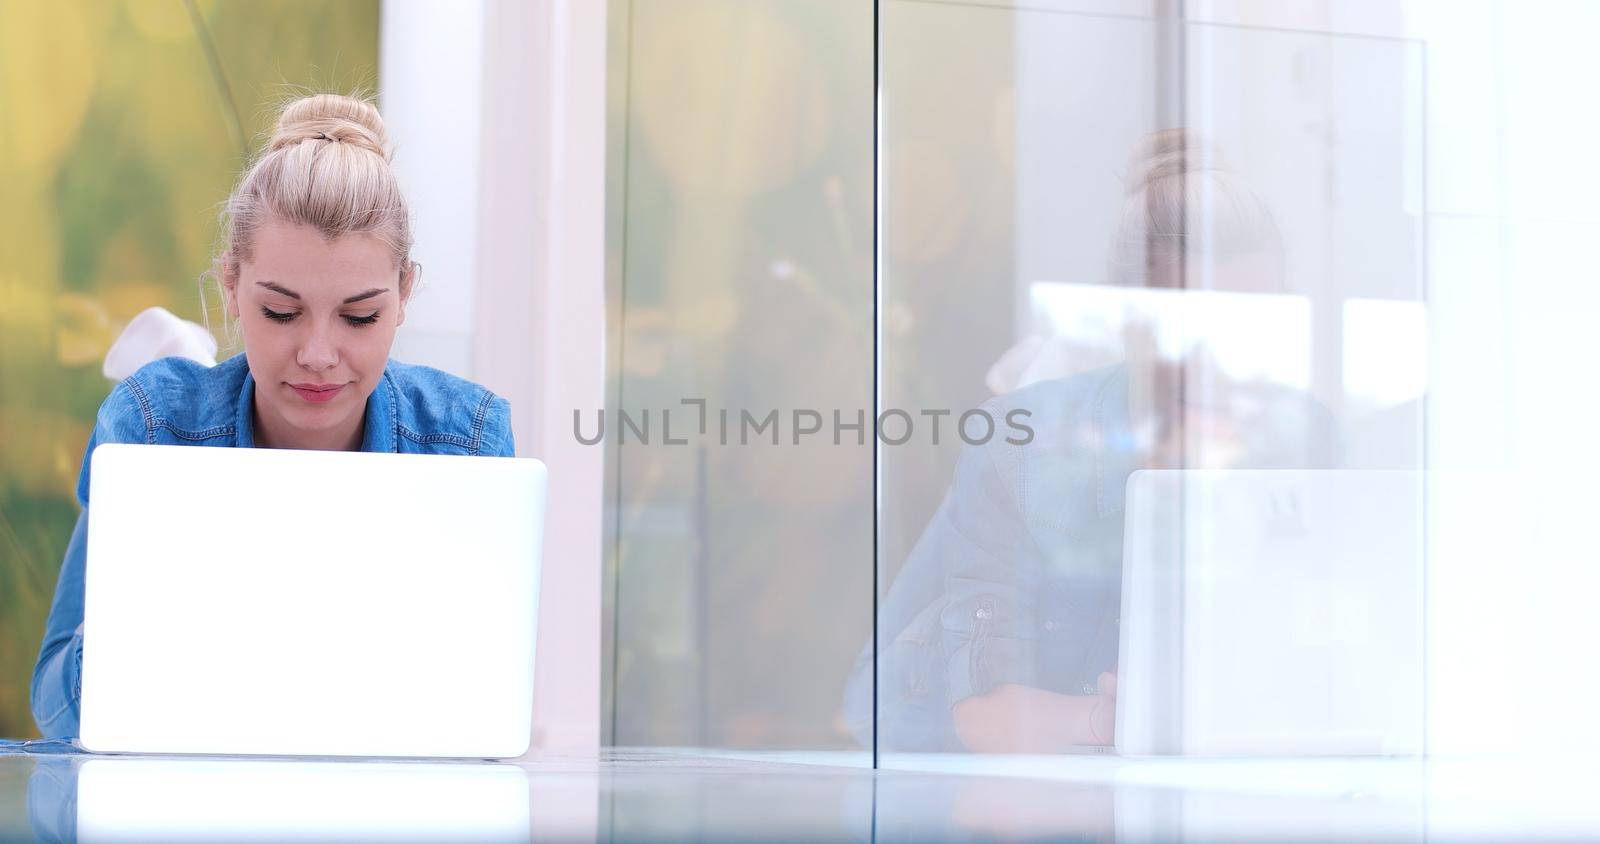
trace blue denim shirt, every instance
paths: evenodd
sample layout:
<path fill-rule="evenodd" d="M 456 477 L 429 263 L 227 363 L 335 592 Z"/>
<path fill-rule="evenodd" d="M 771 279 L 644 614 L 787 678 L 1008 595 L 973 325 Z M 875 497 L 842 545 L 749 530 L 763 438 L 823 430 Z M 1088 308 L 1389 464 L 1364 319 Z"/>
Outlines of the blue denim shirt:
<path fill-rule="evenodd" d="M 254 382 L 242 353 L 209 368 L 182 358 L 166 358 L 148 364 L 117 385 L 101 407 L 85 453 L 77 489 L 81 513 L 66 551 L 31 686 L 32 715 L 46 738 L 71 738 L 78 734 L 85 562 L 90 479 L 90 454 L 101 443 L 132 443 L 253 448 Z M 362 452 L 513 456 L 508 402 L 478 385 L 431 368 L 390 361 L 366 405 Z"/>

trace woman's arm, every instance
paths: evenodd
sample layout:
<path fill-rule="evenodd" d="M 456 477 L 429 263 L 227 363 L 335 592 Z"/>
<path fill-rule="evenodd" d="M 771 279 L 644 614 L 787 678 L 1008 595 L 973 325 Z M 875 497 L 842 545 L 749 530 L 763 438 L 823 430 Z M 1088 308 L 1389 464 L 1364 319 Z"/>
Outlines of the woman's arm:
<path fill-rule="evenodd" d="M 957 734 L 969 750 L 982 753 L 1057 753 L 1081 746 L 1105 746 L 1114 743 L 1115 679 L 1111 674 L 1102 674 L 1095 695 L 1070 695 L 1014 684 L 1001 684 L 986 694 L 969 697 L 957 702 L 952 711 Z"/>
<path fill-rule="evenodd" d="M 869 648 L 858 663 L 851 687 L 857 692 L 846 704 L 854 710 L 852 722 L 870 726 L 875 715 L 880 747 L 891 750 L 986 750 L 999 745 L 1007 726 L 996 719 L 1014 719 L 1021 696 L 1010 688 L 1047 695 L 1050 701 L 1069 696 L 1038 690 L 1055 685 L 1040 651 L 1048 607 L 1040 606 L 1040 581 L 1047 567 L 1024 518 L 1016 487 L 1018 475 L 997 465 L 995 451 L 1003 446 L 993 443 L 963 447 L 944 498 L 880 606 L 879 649 L 875 666 Z M 1004 418 L 1007 407 L 994 399 L 985 406 L 994 418 Z M 871 713 L 870 684 L 876 667 L 878 712 Z"/>
<path fill-rule="evenodd" d="M 77 496 L 82 509 L 65 553 L 30 690 L 32 715 L 45 738 L 72 738 L 78 734 L 85 574 L 91 460 L 94 449 L 102 443 L 142 443 L 148 441 L 147 414 L 135 391 L 130 388 L 131 378 L 119 384 L 101 406 L 81 466 Z"/>
<path fill-rule="evenodd" d="M 34 719 L 42 735 L 47 738 L 71 738 L 78 734 L 80 687 L 87 509 L 79 517 L 64 557 L 31 687 L 31 706 Z"/>

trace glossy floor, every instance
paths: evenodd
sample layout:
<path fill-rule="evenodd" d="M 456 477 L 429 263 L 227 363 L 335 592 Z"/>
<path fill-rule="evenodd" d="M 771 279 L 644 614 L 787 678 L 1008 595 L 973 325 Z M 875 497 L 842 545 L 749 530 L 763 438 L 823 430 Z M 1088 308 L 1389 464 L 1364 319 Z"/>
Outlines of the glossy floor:
<path fill-rule="evenodd" d="M 1597 780 L 1580 760 L 1509 761 L 1120 759 L 1107 757 L 902 757 L 883 760 L 896 768 L 876 772 L 853 765 L 860 756 L 796 755 L 734 756 L 685 751 L 612 750 L 597 756 L 558 755 L 510 764 L 130 757 L 47 753 L 0 754 L 0 834 L 8 840 L 77 841 L 859 841 L 1054 840 L 1103 841 L 1406 841 L 1593 840 L 1600 837 L 1600 807 L 1592 796 Z"/>

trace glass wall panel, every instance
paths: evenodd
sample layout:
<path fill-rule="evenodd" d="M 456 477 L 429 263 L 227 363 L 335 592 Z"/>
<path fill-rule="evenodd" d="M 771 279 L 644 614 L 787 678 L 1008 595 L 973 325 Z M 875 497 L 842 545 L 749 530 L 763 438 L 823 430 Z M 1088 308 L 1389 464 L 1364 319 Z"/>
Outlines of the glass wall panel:
<path fill-rule="evenodd" d="M 1428 313 L 1424 291 L 1422 44 L 1412 41 L 1204 24 L 1177 17 L 1084 14 L 1000 5 L 887 0 L 880 4 L 880 412 L 905 411 L 881 431 L 877 661 L 857 661 L 856 678 L 877 676 L 878 745 L 886 764 L 917 764 L 924 753 L 1407 754 L 1422 751 L 1423 409 L 1428 383 Z"/>
<path fill-rule="evenodd" d="M 612 4 L 610 222 L 613 379 L 605 421 L 613 528 L 607 575 L 607 724 L 611 744 L 851 751 L 846 756 L 865 760 L 853 730 L 870 729 L 870 720 L 847 724 L 840 701 L 852 661 L 872 631 L 872 151 L 872 6 L 855 0 L 795 3 L 776 0 L 636 0 Z M 583 437 L 595 435 L 596 419 L 584 417 Z"/>

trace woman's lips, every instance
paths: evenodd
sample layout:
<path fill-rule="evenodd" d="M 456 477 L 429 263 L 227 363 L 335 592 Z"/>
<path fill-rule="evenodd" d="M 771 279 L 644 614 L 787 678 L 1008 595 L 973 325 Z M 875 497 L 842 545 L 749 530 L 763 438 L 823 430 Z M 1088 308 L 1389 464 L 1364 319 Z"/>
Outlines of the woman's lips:
<path fill-rule="evenodd" d="M 315 403 L 323 403 L 333 400 L 344 388 L 346 384 L 326 385 L 290 384 L 289 386 L 304 400 Z"/>

